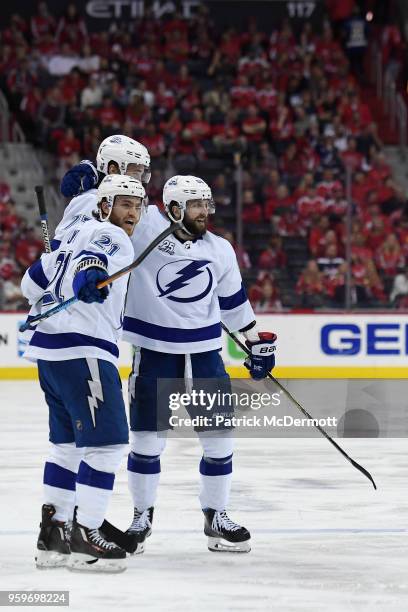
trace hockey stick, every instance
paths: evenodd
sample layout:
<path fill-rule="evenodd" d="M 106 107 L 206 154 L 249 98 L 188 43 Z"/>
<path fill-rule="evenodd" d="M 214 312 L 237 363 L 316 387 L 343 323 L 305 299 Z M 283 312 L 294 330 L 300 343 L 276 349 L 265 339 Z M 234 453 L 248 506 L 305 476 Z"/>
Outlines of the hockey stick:
<path fill-rule="evenodd" d="M 130 272 L 142 263 L 149 254 L 161 241 L 180 227 L 180 223 L 172 223 L 148 245 L 144 251 L 130 264 L 107 278 L 96 285 L 97 289 L 101 289 L 102 288 Z M 53 308 L 28 320 L 19 327 L 19 331 L 23 332 L 29 329 L 34 329 L 36 324 L 64 310 L 79 300 L 74 295 L 73 297 L 59 304 Z"/>
<path fill-rule="evenodd" d="M 48 220 L 48 215 L 46 210 L 44 194 L 44 188 L 41 184 L 40 186 L 35 186 L 35 190 L 37 198 L 38 206 L 40 214 L 40 218 L 43 240 L 46 254 L 51 252 L 51 247 L 49 235 Z"/>
<path fill-rule="evenodd" d="M 373 485 L 375 490 L 377 488 L 374 479 L 368 471 L 349 456 L 333 438 L 327 434 L 327 433 L 319 424 L 315 423 L 313 424 L 325 438 L 349 461 L 352 465 L 369 479 Z M 312 417 L 280 382 L 269 372 L 268 376 L 281 390 L 296 406 L 307 418 L 316 421 Z M 221 324 L 222 328 L 247 355 L 251 354 L 248 348 L 222 323 Z"/>

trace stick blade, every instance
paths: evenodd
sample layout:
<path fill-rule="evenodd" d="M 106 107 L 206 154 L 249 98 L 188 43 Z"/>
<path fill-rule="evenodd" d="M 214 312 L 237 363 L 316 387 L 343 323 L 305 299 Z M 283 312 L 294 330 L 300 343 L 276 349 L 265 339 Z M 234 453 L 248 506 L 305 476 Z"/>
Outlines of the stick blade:
<path fill-rule="evenodd" d="M 100 529 L 106 539 L 107 540 L 113 542 L 130 554 L 134 553 L 137 547 L 137 542 L 135 542 L 135 536 L 130 535 L 126 532 L 124 532 L 110 523 L 108 520 L 104 520 Z"/>
<path fill-rule="evenodd" d="M 377 487 L 375 482 L 373 478 L 369 472 L 363 467 L 358 463 L 356 461 L 349 457 L 349 459 L 352 465 L 369 479 L 373 485 L 374 489 L 377 490 Z"/>

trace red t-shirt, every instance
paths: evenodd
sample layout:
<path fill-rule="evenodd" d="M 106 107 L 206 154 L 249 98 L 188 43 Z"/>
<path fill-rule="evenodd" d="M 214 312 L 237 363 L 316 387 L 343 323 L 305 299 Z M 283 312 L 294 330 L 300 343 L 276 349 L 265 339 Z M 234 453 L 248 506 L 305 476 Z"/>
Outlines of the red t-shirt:
<path fill-rule="evenodd" d="M 43 249 L 43 245 L 41 241 L 37 240 L 31 240 L 23 239 L 17 242 L 15 250 L 15 255 L 18 262 L 24 267 L 28 267 L 38 258 L 41 253 Z"/>
<path fill-rule="evenodd" d="M 80 141 L 76 138 L 66 138 L 64 137 L 58 141 L 58 155 L 61 157 L 65 157 L 69 156 L 73 153 L 80 153 L 81 147 Z"/>

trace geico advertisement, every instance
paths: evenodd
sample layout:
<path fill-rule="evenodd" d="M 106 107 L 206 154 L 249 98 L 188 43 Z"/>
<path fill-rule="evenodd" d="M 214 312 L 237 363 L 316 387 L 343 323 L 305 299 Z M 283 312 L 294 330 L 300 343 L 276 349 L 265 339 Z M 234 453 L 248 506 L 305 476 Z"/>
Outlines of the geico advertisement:
<path fill-rule="evenodd" d="M 365 315 L 347 314 L 313 315 L 282 314 L 278 315 L 265 315 L 257 317 L 258 328 L 263 331 L 274 331 L 278 336 L 276 357 L 277 365 L 284 367 L 299 366 L 307 367 L 314 366 L 390 366 L 407 366 L 408 342 L 408 315 Z M 242 364 L 243 354 L 231 339 L 225 337 L 223 352 L 224 361 L 230 365 Z"/>
<path fill-rule="evenodd" d="M 314 315 L 281 314 L 277 315 L 262 315 L 257 318 L 258 328 L 264 331 L 273 331 L 278 334 L 277 347 L 277 365 L 284 367 L 297 366 L 379 366 L 406 366 L 408 350 L 408 315 L 363 315 L 347 314 Z M 31 363 L 22 358 L 28 338 L 18 332 L 18 325 L 25 320 L 25 314 L 0 314 L 0 367 L 30 367 Z M 231 339 L 224 335 L 222 355 L 227 365 L 241 365 L 245 356 Z M 119 366 L 129 366 L 131 361 L 131 349 L 127 343 L 120 342 Z"/>

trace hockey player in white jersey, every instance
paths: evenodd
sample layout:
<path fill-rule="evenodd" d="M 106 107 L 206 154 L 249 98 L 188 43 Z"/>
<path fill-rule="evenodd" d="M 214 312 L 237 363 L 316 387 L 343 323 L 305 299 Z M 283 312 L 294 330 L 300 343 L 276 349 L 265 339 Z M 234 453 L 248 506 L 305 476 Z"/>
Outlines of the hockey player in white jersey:
<path fill-rule="evenodd" d="M 130 279 L 125 313 L 123 338 L 134 345 L 135 353 L 129 388 L 131 433 L 128 466 L 129 485 L 134 504 L 134 519 L 128 531 L 132 539 L 129 549 L 135 552 L 143 552 L 145 538 L 150 535 L 153 512 L 160 472 L 160 456 L 165 446 L 165 438 L 157 435 L 157 384 L 159 379 L 216 379 L 228 385 L 229 379 L 220 355 L 221 343 L 221 320 L 232 331 L 243 331 L 252 353 L 248 363 L 251 375 L 258 380 L 274 367 L 275 334 L 257 331 L 253 310 L 246 296 L 234 251 L 226 240 L 207 231 L 208 215 L 215 211 L 210 187 L 202 180 L 192 176 L 174 176 L 165 183 L 163 194 L 166 215 L 161 214 L 157 207 L 151 206 L 132 238 L 136 254 L 172 220 L 183 220 L 183 228 L 161 243 L 140 268 L 133 271 Z M 250 535 L 247 529 L 233 522 L 227 514 L 232 475 L 233 438 L 231 430 L 220 430 L 209 436 L 198 434 L 204 452 L 199 467 L 201 484 L 200 501 L 204 516 L 204 531 L 208 538 L 208 546 L 211 551 L 246 552 L 250 550 Z"/>
<path fill-rule="evenodd" d="M 136 179 L 147 185 L 151 176 L 150 165 L 150 156 L 146 147 L 137 141 L 124 135 L 113 135 L 104 139 L 97 150 L 96 168 L 90 160 L 84 160 L 69 170 L 64 176 L 61 187 L 63 195 L 72 198 L 64 211 L 63 217 L 56 228 L 51 245 L 52 250 L 58 249 L 66 233 L 74 227 L 80 227 L 82 223 L 92 218 L 97 202 L 97 189 L 104 176 L 111 174 L 122 174 Z M 33 305 L 29 314 L 29 318 L 39 314 L 38 306 Z M 32 335 L 32 331 L 25 331 L 24 338 L 27 343 Z"/>
<path fill-rule="evenodd" d="M 44 501 L 40 534 L 38 540 L 36 562 L 39 569 L 67 565 L 69 569 L 118 572 L 125 569 L 126 552 L 104 538 L 99 529 L 102 523 L 113 488 L 115 473 L 122 459 L 128 440 L 128 428 L 119 375 L 116 365 L 119 352 L 117 344 L 121 331 L 123 310 L 128 280 L 127 275 L 118 279 L 108 288 L 97 289 L 97 284 L 133 261 L 134 253 L 130 238 L 146 204 L 145 191 L 140 181 L 119 175 L 106 177 L 99 186 L 93 219 L 84 219 L 65 233 L 57 250 L 43 256 L 28 269 L 22 281 L 22 291 L 31 304 L 42 300 L 43 311 L 74 295 L 80 300 L 69 308 L 39 323 L 24 354 L 26 358 L 37 361 L 40 383 L 48 405 L 51 449 L 44 470 Z M 70 537 L 69 532 L 75 504 L 77 510 Z"/>

